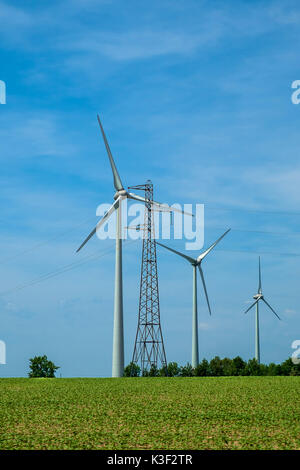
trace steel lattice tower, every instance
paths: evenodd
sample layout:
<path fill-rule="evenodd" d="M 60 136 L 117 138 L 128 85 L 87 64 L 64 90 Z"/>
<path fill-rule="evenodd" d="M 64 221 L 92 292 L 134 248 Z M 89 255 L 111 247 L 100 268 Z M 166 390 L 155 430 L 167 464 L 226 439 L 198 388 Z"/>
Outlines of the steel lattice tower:
<path fill-rule="evenodd" d="M 154 232 L 153 207 L 150 202 L 146 202 L 145 205 L 145 212 L 143 230 L 143 241 L 141 271 L 140 290 L 138 323 L 132 362 L 140 366 L 142 375 L 152 367 L 158 368 L 159 364 L 162 368 L 167 368 L 167 364 L 165 351 L 160 320 L 160 314 L 158 280 L 156 246 Z M 145 192 L 145 199 L 148 201 L 153 201 L 153 184 L 148 180 L 146 184 L 133 187 L 129 189 L 142 190 Z"/>

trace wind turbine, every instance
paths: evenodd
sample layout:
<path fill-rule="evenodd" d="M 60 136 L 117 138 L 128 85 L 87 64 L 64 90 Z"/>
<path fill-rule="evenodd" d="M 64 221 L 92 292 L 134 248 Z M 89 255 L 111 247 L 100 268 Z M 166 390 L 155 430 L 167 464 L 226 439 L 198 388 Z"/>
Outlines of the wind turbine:
<path fill-rule="evenodd" d="M 276 316 L 280 321 L 281 319 L 277 314 L 275 311 L 265 299 L 262 293 L 261 273 L 261 269 L 260 258 L 259 256 L 259 277 L 258 292 L 253 297 L 256 301 L 245 311 L 245 315 L 252 307 L 256 306 L 255 325 L 255 357 L 258 363 L 260 363 L 260 348 L 259 327 L 259 301 L 262 300 Z"/>
<path fill-rule="evenodd" d="M 197 258 L 193 258 L 185 254 L 175 250 L 161 243 L 155 242 L 159 245 L 180 256 L 187 260 L 191 264 L 193 268 L 193 306 L 192 329 L 192 367 L 195 368 L 199 363 L 198 333 L 198 322 L 197 299 L 197 267 L 198 267 L 201 278 L 206 299 L 210 315 L 211 315 L 211 310 L 206 287 L 203 271 L 201 265 L 202 261 L 208 254 L 220 241 L 230 230 L 229 228 L 223 235 L 219 238 L 206 250 L 201 253 Z"/>
<path fill-rule="evenodd" d="M 122 377 L 124 370 L 124 339 L 123 316 L 123 292 L 122 269 L 122 231 L 121 208 L 122 200 L 127 198 L 145 203 L 150 202 L 154 205 L 160 207 L 162 210 L 183 212 L 178 209 L 153 201 L 148 201 L 142 197 L 126 191 L 122 183 L 113 158 L 105 133 L 98 114 L 97 117 L 104 142 L 110 163 L 113 175 L 114 185 L 116 192 L 114 196 L 115 201 L 96 226 L 79 247 L 76 252 L 79 252 L 89 240 L 112 214 L 116 211 L 117 220 L 116 233 L 116 246 L 115 269 L 114 311 L 113 347 L 112 362 L 112 377 Z"/>

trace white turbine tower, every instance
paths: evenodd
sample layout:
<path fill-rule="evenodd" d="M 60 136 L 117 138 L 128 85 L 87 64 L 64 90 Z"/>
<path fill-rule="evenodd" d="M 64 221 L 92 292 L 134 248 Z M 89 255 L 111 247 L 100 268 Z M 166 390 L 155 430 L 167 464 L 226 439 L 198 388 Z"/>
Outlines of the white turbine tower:
<path fill-rule="evenodd" d="M 174 253 L 182 257 L 188 261 L 192 265 L 193 269 L 193 306 L 192 329 L 192 360 L 191 364 L 194 369 L 199 363 L 198 331 L 198 322 L 197 299 L 197 267 L 198 267 L 202 282 L 205 294 L 210 315 L 211 315 L 211 310 L 208 297 L 203 271 L 201 265 L 202 261 L 208 254 L 219 242 L 230 230 L 229 228 L 224 234 L 211 245 L 208 249 L 204 251 L 195 259 L 185 254 L 175 250 L 161 243 L 157 242 L 156 243 Z"/>
<path fill-rule="evenodd" d="M 262 300 L 276 316 L 280 321 L 281 319 L 277 314 L 275 311 L 265 299 L 262 293 L 261 273 L 260 256 L 259 258 L 259 277 L 258 292 L 253 297 L 256 301 L 245 311 L 245 315 L 252 307 L 256 306 L 255 325 L 255 357 L 258 363 L 260 363 L 260 346 L 259 325 L 259 301 Z"/>
<path fill-rule="evenodd" d="M 124 370 L 124 340 L 123 317 L 123 292 L 122 269 L 122 231 L 121 208 L 122 200 L 126 198 L 139 201 L 144 203 L 149 202 L 155 206 L 160 208 L 165 211 L 175 211 L 182 212 L 179 210 L 171 207 L 166 204 L 162 204 L 154 201 L 146 201 L 146 199 L 125 190 L 116 167 L 110 148 L 99 117 L 97 116 L 103 138 L 113 174 L 114 184 L 116 192 L 114 196 L 115 201 L 96 226 L 76 251 L 79 252 L 82 248 L 112 214 L 116 211 L 117 218 L 116 235 L 115 280 L 114 303 L 114 318 L 113 341 L 112 368 L 112 377 L 122 377 Z"/>

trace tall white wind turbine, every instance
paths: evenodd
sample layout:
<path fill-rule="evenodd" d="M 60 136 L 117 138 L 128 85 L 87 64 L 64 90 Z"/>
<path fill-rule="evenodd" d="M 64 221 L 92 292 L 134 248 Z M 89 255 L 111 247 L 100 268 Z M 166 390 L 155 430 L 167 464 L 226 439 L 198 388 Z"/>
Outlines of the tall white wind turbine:
<path fill-rule="evenodd" d="M 115 269 L 114 311 L 113 345 L 112 364 L 112 377 L 122 377 L 124 370 L 124 339 L 123 316 L 123 291 L 122 268 L 122 231 L 121 208 L 122 201 L 126 198 L 146 203 L 146 199 L 125 190 L 115 164 L 109 145 L 100 120 L 99 115 L 97 117 L 113 174 L 114 185 L 116 192 L 114 196 L 115 201 L 96 226 L 75 252 L 79 252 L 82 248 L 112 214 L 116 211 L 117 220 L 116 233 L 116 246 Z M 164 204 L 153 201 L 148 201 L 156 207 L 158 207 L 165 211 L 181 211 Z"/>
<path fill-rule="evenodd" d="M 202 261 L 208 254 L 220 241 L 230 230 L 229 228 L 223 235 L 219 238 L 206 250 L 201 253 L 197 258 L 193 258 L 185 254 L 175 250 L 161 243 L 155 242 L 159 245 L 180 256 L 187 260 L 191 264 L 193 268 L 193 305 L 192 328 L 192 359 L 191 363 L 193 368 L 197 367 L 199 363 L 198 331 L 198 321 L 197 298 L 197 268 L 198 268 L 201 278 L 206 299 L 210 315 L 211 315 L 211 310 L 206 287 L 203 271 L 201 265 Z"/>
<path fill-rule="evenodd" d="M 245 314 L 251 309 L 255 306 L 256 306 L 255 324 L 255 357 L 258 363 L 260 363 L 260 345 L 259 324 L 259 301 L 262 300 L 269 308 L 280 321 L 281 319 L 277 314 L 275 311 L 265 299 L 262 292 L 261 271 L 260 256 L 259 259 L 259 277 L 258 292 L 252 297 L 256 300 L 255 301 L 245 312 Z"/>

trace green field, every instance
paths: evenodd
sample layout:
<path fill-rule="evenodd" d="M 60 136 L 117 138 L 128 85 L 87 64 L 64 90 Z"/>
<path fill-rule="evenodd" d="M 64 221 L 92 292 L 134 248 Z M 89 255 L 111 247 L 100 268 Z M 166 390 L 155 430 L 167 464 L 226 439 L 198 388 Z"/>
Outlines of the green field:
<path fill-rule="evenodd" d="M 218 378 L 134 378 L 112 379 L 0 379 L 0 449 L 158 449 L 179 450 L 196 449 L 300 449 L 300 377 L 222 377 Z"/>

